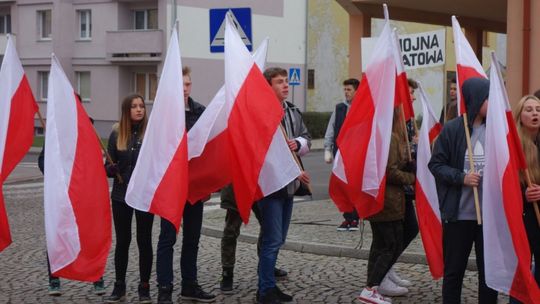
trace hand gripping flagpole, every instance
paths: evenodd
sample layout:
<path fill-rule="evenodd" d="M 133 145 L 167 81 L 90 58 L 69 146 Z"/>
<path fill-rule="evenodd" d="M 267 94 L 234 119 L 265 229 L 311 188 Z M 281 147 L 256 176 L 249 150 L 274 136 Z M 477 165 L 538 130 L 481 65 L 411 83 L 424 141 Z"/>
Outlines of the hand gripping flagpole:
<path fill-rule="evenodd" d="M 533 201 L 535 202 L 532 202 L 536 217 L 539 226 L 540 228 L 540 210 L 538 205 L 538 201 Z M 532 183 L 529 170 L 528 168 L 524 170 L 524 172 L 526 179 L 528 187 L 532 187 Z"/>

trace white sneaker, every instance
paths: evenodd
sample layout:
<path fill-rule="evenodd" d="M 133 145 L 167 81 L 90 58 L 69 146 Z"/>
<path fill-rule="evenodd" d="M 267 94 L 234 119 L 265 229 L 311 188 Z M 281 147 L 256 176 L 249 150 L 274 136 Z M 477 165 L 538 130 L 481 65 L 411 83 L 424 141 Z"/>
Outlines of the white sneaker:
<path fill-rule="evenodd" d="M 358 298 L 362 303 L 369 304 L 391 304 L 391 302 L 385 300 L 385 298 L 377 291 L 377 287 L 375 286 L 371 288 L 368 287 L 364 288 Z"/>
<path fill-rule="evenodd" d="M 409 292 L 407 288 L 405 287 L 399 286 L 391 280 L 390 280 L 388 274 L 383 280 L 380 285 L 378 289 L 378 292 L 382 295 L 394 297 L 404 296 L 405 295 Z"/>
<path fill-rule="evenodd" d="M 387 277 L 397 285 L 403 287 L 410 287 L 413 285 L 411 281 L 404 279 L 400 278 L 395 271 L 393 267 L 388 271 L 387 276 Z"/>

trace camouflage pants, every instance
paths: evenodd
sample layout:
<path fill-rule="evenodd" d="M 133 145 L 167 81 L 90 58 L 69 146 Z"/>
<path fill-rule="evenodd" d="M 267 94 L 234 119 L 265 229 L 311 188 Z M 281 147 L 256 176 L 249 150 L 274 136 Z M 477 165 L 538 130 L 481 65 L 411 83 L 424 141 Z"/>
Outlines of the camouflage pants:
<path fill-rule="evenodd" d="M 234 268 L 235 263 L 236 259 L 236 252 L 237 240 L 240 234 L 240 229 L 243 222 L 237 210 L 233 209 L 226 209 L 227 211 L 225 219 L 225 226 L 223 232 L 223 236 L 221 242 L 221 259 L 223 268 Z M 252 209 L 260 225 L 261 220 L 261 216 L 256 204 L 254 204 Z M 261 235 L 259 232 L 259 237 L 257 247 L 257 251 L 259 254 L 260 247 Z"/>

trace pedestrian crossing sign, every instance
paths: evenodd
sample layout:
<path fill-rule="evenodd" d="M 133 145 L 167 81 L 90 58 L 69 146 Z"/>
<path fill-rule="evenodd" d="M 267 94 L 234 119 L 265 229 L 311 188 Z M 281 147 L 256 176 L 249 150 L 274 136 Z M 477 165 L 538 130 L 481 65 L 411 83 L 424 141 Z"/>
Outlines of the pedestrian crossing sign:
<path fill-rule="evenodd" d="M 301 79 L 300 68 L 290 68 L 289 71 L 289 85 L 292 86 L 296 86 L 301 84 Z"/>
<path fill-rule="evenodd" d="M 231 12 L 232 20 L 236 27 L 242 39 L 249 51 L 252 51 L 252 45 L 253 47 L 252 38 L 251 13 L 251 8 L 227 8 L 223 9 L 209 9 L 210 31 L 210 52 L 215 53 L 220 53 L 224 52 L 224 47 L 225 19 L 227 12 Z"/>

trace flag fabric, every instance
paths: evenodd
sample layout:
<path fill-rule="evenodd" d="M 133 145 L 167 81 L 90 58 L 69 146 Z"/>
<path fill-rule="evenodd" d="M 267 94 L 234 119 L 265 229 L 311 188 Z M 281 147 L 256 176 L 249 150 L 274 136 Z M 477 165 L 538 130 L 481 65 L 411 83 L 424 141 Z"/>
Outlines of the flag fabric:
<path fill-rule="evenodd" d="M 428 168 L 428 164 L 431 157 L 431 146 L 435 139 L 439 134 L 441 130 L 441 126 L 429 102 L 421 85 L 419 84 L 419 98 L 422 104 L 423 114 L 423 119 L 420 131 L 417 152 L 417 168 L 416 175 L 415 194 L 418 222 L 422 240 L 431 274 L 434 279 L 442 278 L 444 265 L 442 239 L 442 226 L 435 180 Z"/>
<path fill-rule="evenodd" d="M 455 16 L 452 16 L 452 24 L 457 68 L 456 79 L 458 92 L 457 95 L 458 116 L 466 113 L 465 101 L 461 89 L 463 84 L 467 79 L 475 77 L 487 78 L 487 77 L 471 46 L 467 40 L 461 29 L 461 27 Z"/>
<path fill-rule="evenodd" d="M 206 109 L 188 133 L 188 159 L 189 170 L 188 201 L 194 203 L 215 192 L 232 182 L 232 175 L 229 161 L 223 161 L 229 157 L 228 149 L 229 139 L 227 131 L 228 118 L 232 108 L 226 103 L 225 96 L 225 86 L 222 86 L 218 91 Z M 269 38 L 265 38 L 253 56 L 254 61 L 260 69 L 263 71 L 266 59 L 268 43 Z"/>
<path fill-rule="evenodd" d="M 57 276 L 75 280 L 95 282 L 103 275 L 111 243 L 111 217 L 108 184 L 103 164 L 102 154 L 98 138 L 88 116 L 82 106 L 55 56 L 52 55 L 48 91 L 46 135 L 45 144 L 44 198 L 45 224 L 48 254 L 52 273 Z"/>
<path fill-rule="evenodd" d="M 187 137 L 185 125 L 185 106 L 184 102 L 182 66 L 177 31 L 175 27 L 172 34 L 155 98 L 153 107 L 136 165 L 130 180 L 126 194 L 126 202 L 134 208 L 143 211 L 150 212 L 168 220 L 173 224 L 178 232 L 187 196 L 188 174 L 187 151 Z"/>
<path fill-rule="evenodd" d="M 281 120 L 284 114 L 282 106 L 257 65 L 254 61 L 233 24 L 228 14 L 226 18 L 225 39 L 225 98 L 227 106 L 231 108 L 228 120 L 228 149 L 233 188 L 242 191 L 234 191 L 239 213 L 244 222 L 248 221 L 252 204 L 257 200 L 284 187 L 301 174 L 299 167 L 295 162 L 280 127 Z"/>
<path fill-rule="evenodd" d="M 392 48 L 394 52 L 394 56 L 396 63 L 396 84 L 395 101 L 395 105 L 398 106 L 403 105 L 403 114 L 406 122 L 415 118 L 413 103 L 409 90 L 408 79 L 403 63 L 401 51 L 397 34 L 395 29 L 392 34 L 394 41 L 393 47 Z"/>
<path fill-rule="evenodd" d="M 510 295 L 524 303 L 540 303 L 540 290 L 531 272 L 531 255 L 522 216 L 522 195 L 519 178 L 519 169 L 525 169 L 522 148 L 517 134 L 504 84 L 495 55 L 492 53 L 490 80 L 489 105 L 487 114 L 485 148 L 485 166 L 483 176 L 483 217 L 484 259 L 486 284 L 491 288 Z"/>
<path fill-rule="evenodd" d="M 8 36 L 6 49 L 0 70 L 0 252 L 4 250 L 12 241 L 2 191 L 2 185 L 12 171 L 27 152 L 32 144 L 34 127 L 34 116 L 38 109 L 30 87 L 14 45 L 12 38 Z"/>

